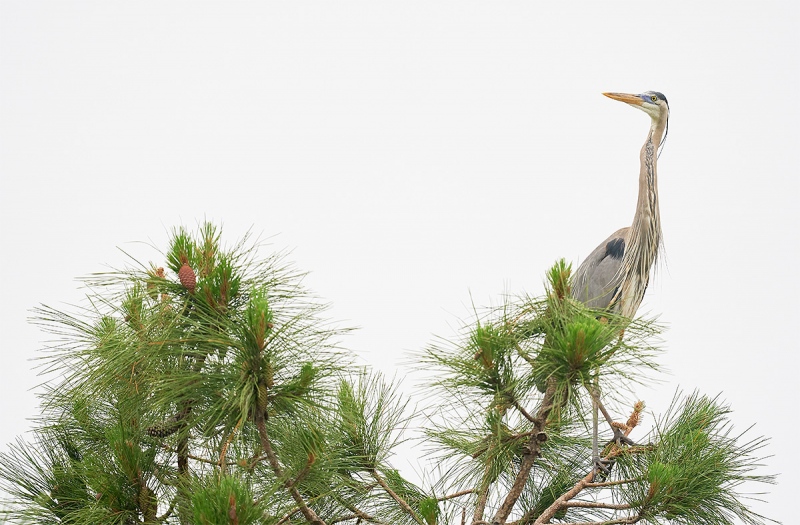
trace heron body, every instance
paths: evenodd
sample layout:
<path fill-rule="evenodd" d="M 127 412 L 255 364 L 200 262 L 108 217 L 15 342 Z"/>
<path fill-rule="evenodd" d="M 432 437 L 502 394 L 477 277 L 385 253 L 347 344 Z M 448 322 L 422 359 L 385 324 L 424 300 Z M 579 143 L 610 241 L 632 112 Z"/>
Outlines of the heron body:
<path fill-rule="evenodd" d="M 572 296 L 594 309 L 607 310 L 632 319 L 643 300 L 649 281 L 650 270 L 656 259 L 662 242 L 657 183 L 657 168 L 658 152 L 667 132 L 669 113 L 669 107 L 665 96 L 658 92 L 649 91 L 638 95 L 615 93 L 603 93 L 608 97 L 628 104 L 647 113 L 652 118 L 647 137 L 640 153 L 640 167 L 638 200 L 632 225 L 619 229 L 606 239 L 584 260 L 575 273 L 572 289 Z M 612 428 L 616 442 L 632 443 L 613 423 L 600 401 L 600 385 L 596 382 L 589 390 L 594 404 L 592 452 L 595 469 L 608 473 L 610 463 L 599 459 L 598 442 L 598 407 Z"/>
<path fill-rule="evenodd" d="M 593 309 L 606 309 L 612 303 L 612 299 L 618 291 L 622 280 L 620 270 L 630 227 L 625 227 L 616 231 L 592 251 L 576 271 L 573 288 L 573 296 Z"/>
<path fill-rule="evenodd" d="M 631 95 L 615 93 L 603 93 L 608 97 L 625 102 L 647 113 L 651 118 L 651 125 L 645 142 L 640 153 L 639 191 L 637 205 L 632 225 L 618 230 L 601 243 L 582 263 L 577 270 L 573 283 L 573 296 L 592 308 L 609 310 L 629 318 L 633 317 L 642 301 L 649 282 L 650 269 L 655 261 L 662 242 L 657 185 L 657 166 L 658 150 L 666 134 L 669 112 L 667 100 L 662 93 L 650 91 L 637 95 Z"/>

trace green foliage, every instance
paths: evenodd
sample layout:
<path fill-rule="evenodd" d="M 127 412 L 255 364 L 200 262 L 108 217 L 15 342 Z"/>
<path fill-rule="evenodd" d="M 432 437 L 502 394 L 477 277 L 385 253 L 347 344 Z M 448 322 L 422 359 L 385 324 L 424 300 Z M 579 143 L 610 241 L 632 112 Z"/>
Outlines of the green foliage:
<path fill-rule="evenodd" d="M 417 519 L 413 519 L 407 514 L 396 512 L 392 518 L 391 523 L 423 523 L 435 524 L 440 512 L 438 502 L 435 497 L 429 495 L 403 477 L 396 469 L 387 469 L 376 475 L 376 479 L 380 476 L 393 493 L 407 503 L 409 507 L 415 515 Z"/>
<path fill-rule="evenodd" d="M 432 497 L 424 497 L 418 501 L 418 511 L 428 525 L 435 525 L 440 514 L 440 508 L 437 499 Z"/>
<path fill-rule="evenodd" d="M 575 315 L 560 330 L 551 332 L 551 336 L 541 349 L 537 356 L 537 364 L 538 374 L 556 377 L 559 383 L 571 385 L 589 385 L 597 374 L 615 354 L 616 347 L 609 344 L 620 331 L 612 326 L 599 320 L 594 315 Z"/>
<path fill-rule="evenodd" d="M 42 361 L 47 375 L 37 427 L 30 442 L 20 440 L 0 457 L 0 488 L 8 494 L 6 518 L 9 523 L 53 525 L 213 524 L 370 523 L 444 525 L 484 504 L 482 516 L 519 488 L 515 511 L 518 525 L 532 523 L 587 474 L 587 388 L 597 385 L 609 395 L 654 371 L 659 327 L 648 320 L 632 320 L 588 309 L 570 298 L 570 265 L 561 260 L 549 271 L 546 297 L 511 299 L 471 320 L 455 340 L 430 347 L 418 361 L 425 372 L 435 374 L 424 394 L 429 407 L 418 413 L 440 477 L 419 488 L 390 463 L 413 415 L 395 383 L 350 364 L 352 356 L 337 346 L 342 331 L 322 317 L 325 308 L 299 285 L 302 277 L 278 255 L 261 258 L 247 240 L 226 248 L 216 227 L 203 223 L 195 233 L 176 228 L 164 256 L 166 269 L 154 264 L 88 278 L 88 305 L 72 314 L 44 306 L 37 311 L 38 321 L 57 338 Z M 613 490 L 616 498 L 627 503 L 640 521 L 727 525 L 735 515 L 751 525 L 764 522 L 741 503 L 740 484 L 771 479 L 752 474 L 761 440 L 742 443 L 740 436 L 729 436 L 728 411 L 716 401 L 694 395 L 662 420 L 649 447 L 606 450 L 617 459 L 612 476 L 627 477 Z M 551 519 L 608 520 L 608 509 L 558 507 Z M 614 413 L 629 413 L 628 405 L 609 404 Z"/>
<path fill-rule="evenodd" d="M 480 389 L 492 394 L 512 388 L 513 375 L 512 360 L 514 346 L 515 342 L 512 334 L 502 328 L 490 325 L 482 326 L 479 322 L 470 338 L 470 348 L 475 351 L 473 358 L 474 364 L 470 372 L 474 373 L 475 385 Z"/>
<path fill-rule="evenodd" d="M 182 227 L 175 230 L 172 238 L 170 248 L 167 253 L 167 263 L 171 269 L 176 275 L 183 264 L 189 264 L 194 267 L 196 266 L 198 261 L 195 253 L 196 249 L 196 242 L 188 232 Z M 207 233 L 209 227 L 203 227 L 204 233 Z M 204 241 L 209 237 L 203 235 Z"/>
<path fill-rule="evenodd" d="M 532 519 L 538 517 L 562 495 L 574 486 L 578 479 L 573 471 L 567 469 L 563 469 L 555 472 L 553 476 L 545 483 L 541 487 L 537 492 L 536 496 L 530 505 L 528 512 Z M 561 509 L 554 517 L 558 519 L 564 519 L 567 513 L 567 509 Z"/>
<path fill-rule="evenodd" d="M 191 501 L 194 523 L 198 525 L 247 525 L 261 523 L 264 512 L 254 501 L 253 495 L 247 482 L 234 476 L 222 476 L 218 479 L 212 475 L 197 483 L 197 486 L 193 487 Z"/>
<path fill-rule="evenodd" d="M 337 395 L 336 416 L 335 426 L 340 432 L 340 442 L 349 460 L 349 471 L 354 472 L 370 472 L 384 467 L 387 463 L 390 452 L 398 443 L 397 438 L 405 422 L 406 403 L 400 400 L 395 386 L 385 382 L 378 376 L 372 376 L 362 373 L 354 379 L 344 379 L 340 382 Z"/>
<path fill-rule="evenodd" d="M 59 338 L 44 366 L 54 376 L 44 397 L 38 444 L 19 443 L 17 452 L 0 458 L 5 487 L 12 496 L 10 519 L 23 520 L 25 516 L 79 523 L 148 522 L 171 507 L 166 520 L 182 521 L 192 513 L 187 490 L 189 472 L 202 477 L 220 475 L 220 458 L 225 456 L 226 468 L 257 476 L 246 481 L 271 498 L 279 480 L 252 442 L 254 414 L 260 409 L 277 423 L 305 410 L 303 417 L 313 421 L 307 408 L 331 404 L 331 392 L 346 356 L 334 346 L 340 330 L 329 328 L 319 315 L 324 308 L 299 286 L 300 276 L 276 256 L 256 260 L 254 249 L 243 242 L 230 249 L 223 248 L 217 228 L 205 223 L 194 236 L 181 227 L 174 232 L 166 255 L 168 271 L 154 265 L 90 277 L 89 307 L 74 315 L 46 307 L 39 309 L 39 322 Z M 279 439 L 287 458 L 296 449 L 308 458 L 311 426 L 301 426 Z M 176 273 L 186 264 L 197 274 L 194 293 L 181 284 Z M 294 504 L 285 491 L 283 508 Z M 314 440 L 324 444 L 329 433 Z M 38 479 L 35 487 L 24 479 Z"/>
<path fill-rule="evenodd" d="M 626 456 L 619 461 L 623 475 L 636 476 L 639 482 L 628 485 L 622 493 L 625 500 L 640 509 L 644 518 L 654 524 L 665 518 L 674 523 L 705 525 L 733 524 L 736 518 L 747 524 L 763 523 L 763 518 L 749 510 L 740 500 L 737 488 L 746 482 L 773 482 L 773 477 L 753 474 L 761 459 L 755 455 L 766 443 L 763 438 L 741 443 L 741 436 L 731 436 L 731 427 L 727 419 L 730 410 L 717 399 L 695 394 L 683 399 L 676 397 L 670 410 L 658 424 L 653 439 L 655 445 L 641 454 Z"/>
<path fill-rule="evenodd" d="M 514 483 L 531 441 L 531 433 L 546 390 L 552 393 L 553 405 L 545 413 L 546 442 L 541 444 L 535 472 L 526 483 L 519 500 L 520 523 L 531 523 L 590 472 L 587 424 L 591 401 L 588 391 L 597 385 L 606 395 L 603 403 L 624 422 L 636 400 L 629 400 L 626 408 L 617 409 L 613 395 L 627 390 L 629 383 L 646 381 L 657 368 L 654 358 L 658 351 L 659 325 L 644 319 L 631 320 L 605 311 L 593 311 L 570 297 L 570 266 L 561 260 L 548 273 L 547 293 L 545 298 L 512 300 L 479 315 L 456 340 L 433 345 L 420 357 L 425 371 L 433 374 L 431 386 L 440 390 L 437 399 L 446 401 L 428 408 L 428 436 L 438 447 L 436 459 L 446 473 L 442 481 L 443 490 L 453 491 L 472 486 L 485 491 L 489 503 L 498 506 Z M 673 442 L 692 443 L 678 455 L 698 455 L 691 461 L 660 458 L 653 463 L 641 463 L 652 455 L 648 451 L 619 457 L 618 462 L 627 466 L 614 469 L 619 476 L 634 479 L 654 478 L 658 489 L 641 509 L 641 520 L 671 519 L 678 523 L 731 523 L 720 518 L 707 519 L 713 514 L 745 516 L 737 489 L 742 481 L 765 481 L 764 477 L 743 477 L 735 468 L 746 468 L 746 455 L 737 459 L 736 439 L 729 440 L 727 449 L 709 448 L 708 430 L 695 430 L 684 436 L 669 432 L 658 436 L 657 452 Z M 570 508 L 570 521 L 601 523 L 615 516 L 599 507 Z M 651 484 L 642 489 L 642 483 L 623 483 L 614 491 L 627 494 L 632 506 L 641 505 Z M 568 507 L 559 507 L 548 519 L 564 519 Z M 704 418 L 694 417 L 694 424 L 712 419 L 706 410 Z M 723 460 L 723 450 L 727 450 L 727 465 Z M 583 489 L 593 494 L 599 489 Z"/>
<path fill-rule="evenodd" d="M 547 280 L 553 297 L 559 301 L 561 301 L 571 296 L 571 277 L 572 267 L 571 263 L 567 263 L 565 259 L 560 259 L 547 271 Z"/>

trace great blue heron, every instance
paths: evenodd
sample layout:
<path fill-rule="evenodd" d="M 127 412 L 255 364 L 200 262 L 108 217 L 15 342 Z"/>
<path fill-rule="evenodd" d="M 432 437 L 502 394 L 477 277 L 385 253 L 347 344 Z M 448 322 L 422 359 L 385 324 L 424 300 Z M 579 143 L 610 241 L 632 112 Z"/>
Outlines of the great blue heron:
<path fill-rule="evenodd" d="M 605 309 L 628 318 L 633 318 L 643 299 L 649 280 L 650 269 L 655 261 L 662 242 L 657 185 L 657 163 L 659 149 L 667 133 L 669 110 L 667 99 L 661 92 L 648 91 L 641 94 L 603 93 L 607 97 L 624 102 L 647 113 L 651 119 L 650 128 L 640 154 L 639 190 L 636 211 L 631 226 L 619 229 L 606 239 L 584 260 L 575 273 L 572 290 L 573 297 L 596 309 Z M 601 405 L 596 387 L 592 393 L 594 408 L 593 460 L 596 467 L 605 470 L 600 461 L 597 443 L 597 408 Z M 612 426 L 616 440 L 624 440 L 619 430 Z M 609 419 L 607 412 L 603 409 L 604 416 Z"/>

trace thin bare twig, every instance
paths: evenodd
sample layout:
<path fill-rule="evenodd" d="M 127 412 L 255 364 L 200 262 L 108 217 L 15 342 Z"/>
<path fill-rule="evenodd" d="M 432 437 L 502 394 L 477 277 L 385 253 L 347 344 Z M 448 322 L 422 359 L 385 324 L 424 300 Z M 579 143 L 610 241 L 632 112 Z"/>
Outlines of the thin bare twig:
<path fill-rule="evenodd" d="M 412 517 L 415 521 L 421 525 L 425 525 L 421 519 L 405 500 L 395 493 L 377 471 L 373 469 L 371 473 L 373 477 L 383 489 L 393 499 L 402 507 L 404 511 Z"/>
<path fill-rule="evenodd" d="M 331 520 L 330 523 L 332 525 L 349 520 L 355 519 L 355 518 L 380 525 L 386 525 L 385 522 L 381 522 L 376 518 L 365 513 L 357 509 L 353 509 L 353 514 L 344 516 Z"/>
<path fill-rule="evenodd" d="M 536 430 L 532 430 L 516 434 L 512 434 L 505 436 L 501 438 L 503 443 L 507 443 L 524 437 L 528 437 L 540 433 Z M 490 449 L 491 445 L 487 445 L 482 447 L 471 455 L 472 458 L 475 459 L 486 453 Z M 487 442 L 492 436 L 490 435 L 483 439 Z"/>
<path fill-rule="evenodd" d="M 296 475 L 294 479 L 290 481 L 288 486 L 289 488 L 294 487 L 309 473 L 314 462 L 314 456 L 309 456 L 306 464 L 304 468 Z"/>
<path fill-rule="evenodd" d="M 631 516 L 626 518 L 622 518 L 602 521 L 580 522 L 559 523 L 559 525 L 622 525 L 635 524 L 641 520 L 641 516 L 635 515 L 637 516 Z"/>
<path fill-rule="evenodd" d="M 218 461 L 212 460 L 194 455 L 188 454 L 186 457 L 195 461 L 196 461 L 213 465 L 218 465 Z M 167 451 L 173 453 L 177 453 L 177 450 L 162 443 L 162 448 Z M 229 462 L 228 465 L 232 465 L 236 463 L 233 462 Z"/>
<path fill-rule="evenodd" d="M 299 507 L 296 507 L 290 511 L 281 518 L 275 525 L 281 525 L 284 523 L 289 522 L 290 518 L 295 514 L 301 511 Z"/>
<path fill-rule="evenodd" d="M 527 412 L 515 399 L 512 403 L 513 403 L 514 408 L 515 408 L 527 419 L 531 422 L 535 423 L 536 422 L 534 417 Z"/>
<path fill-rule="evenodd" d="M 220 476 L 224 475 L 226 471 L 226 465 L 225 461 L 228 447 L 241 426 L 244 418 L 240 418 L 235 427 L 223 445 L 221 451 L 220 457 L 218 462 L 220 469 Z"/>
<path fill-rule="evenodd" d="M 593 508 L 597 508 L 615 510 L 627 510 L 631 508 L 631 504 L 615 504 L 598 502 L 572 501 L 564 502 L 563 507 Z"/>
<path fill-rule="evenodd" d="M 600 482 L 593 482 L 586 485 L 587 488 L 598 488 L 607 487 L 625 484 L 635 482 L 641 480 L 634 478 L 627 479 L 619 480 Z"/>
<path fill-rule="evenodd" d="M 613 419 L 600 400 L 598 391 L 593 387 L 586 387 L 586 388 L 595 404 L 599 409 L 603 415 L 609 425 L 613 428 L 616 426 Z"/>
<path fill-rule="evenodd" d="M 474 489 L 469 489 L 458 492 L 449 495 L 438 497 L 436 501 L 444 501 L 460 497 L 466 495 L 475 493 L 477 491 Z"/>

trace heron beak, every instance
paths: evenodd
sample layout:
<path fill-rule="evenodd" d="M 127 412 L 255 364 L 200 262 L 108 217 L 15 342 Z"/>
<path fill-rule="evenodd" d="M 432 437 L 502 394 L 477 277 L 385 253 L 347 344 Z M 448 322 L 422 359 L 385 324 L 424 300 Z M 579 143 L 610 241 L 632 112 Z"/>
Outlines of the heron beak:
<path fill-rule="evenodd" d="M 612 99 L 624 102 L 631 105 L 641 106 L 643 105 L 643 101 L 641 97 L 637 95 L 630 94 L 618 93 L 607 92 L 602 94 Z"/>

